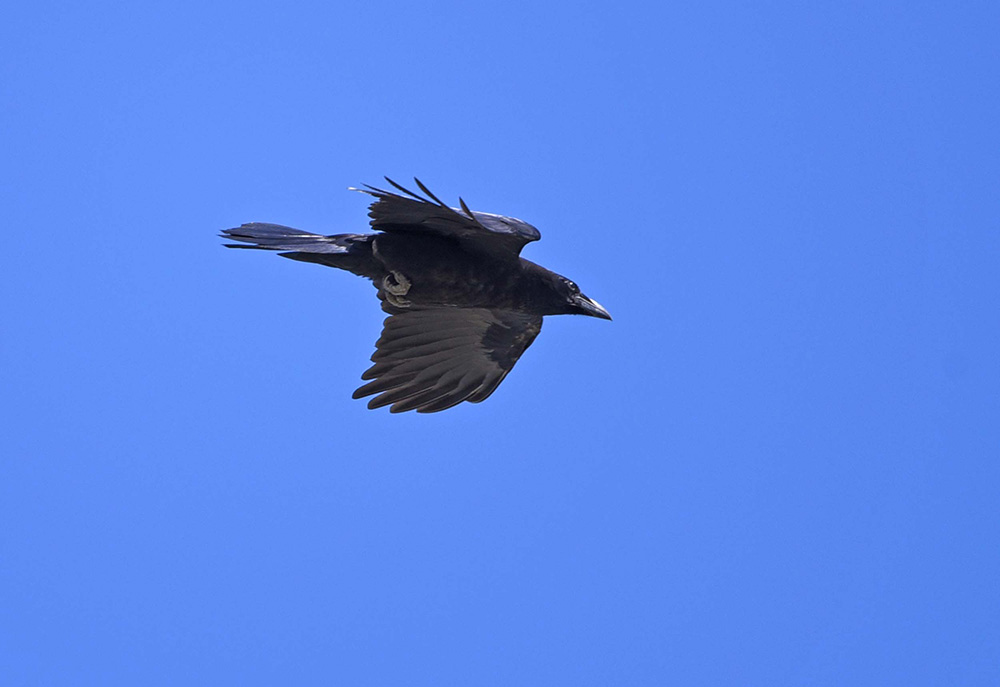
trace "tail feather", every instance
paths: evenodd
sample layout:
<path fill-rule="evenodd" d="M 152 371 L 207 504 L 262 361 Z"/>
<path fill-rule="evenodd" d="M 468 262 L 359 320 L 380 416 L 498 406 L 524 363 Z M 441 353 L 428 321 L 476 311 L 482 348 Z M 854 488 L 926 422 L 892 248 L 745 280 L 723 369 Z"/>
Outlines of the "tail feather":
<path fill-rule="evenodd" d="M 312 233 L 276 224 L 262 223 L 246 223 L 237 228 L 225 230 L 221 233 L 221 237 L 241 242 L 234 244 L 225 244 L 227 247 L 315 253 L 346 253 L 357 240 L 364 237 L 350 234 L 326 236 Z"/>
<path fill-rule="evenodd" d="M 280 255 L 295 260 L 317 263 L 350 271 L 361 276 L 372 278 L 380 271 L 373 259 L 371 244 L 371 235 L 354 234 L 320 235 L 280 225 L 267 223 L 248 223 L 235 228 L 222 231 L 220 236 L 240 243 L 223 244 L 230 248 L 255 249 L 281 251 Z"/>

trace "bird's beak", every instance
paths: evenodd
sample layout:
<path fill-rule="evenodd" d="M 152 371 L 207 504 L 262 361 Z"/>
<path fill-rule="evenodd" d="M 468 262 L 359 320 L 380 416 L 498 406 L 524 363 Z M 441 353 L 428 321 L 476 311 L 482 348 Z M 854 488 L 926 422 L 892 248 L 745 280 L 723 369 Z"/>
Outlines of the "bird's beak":
<path fill-rule="evenodd" d="M 595 301 L 581 294 L 575 296 L 575 301 L 582 314 L 608 320 L 612 319 L 608 311 Z"/>

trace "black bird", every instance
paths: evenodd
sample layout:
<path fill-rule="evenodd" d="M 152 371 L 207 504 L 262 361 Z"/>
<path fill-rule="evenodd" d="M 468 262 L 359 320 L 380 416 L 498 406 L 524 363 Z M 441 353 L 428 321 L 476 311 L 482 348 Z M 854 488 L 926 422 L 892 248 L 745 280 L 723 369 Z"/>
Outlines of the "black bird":
<path fill-rule="evenodd" d="M 543 315 L 582 314 L 611 320 L 609 313 L 568 279 L 518 256 L 524 245 L 541 237 L 538 229 L 520 219 L 470 210 L 460 197 L 460 208 L 448 207 L 415 178 L 423 197 L 385 178 L 399 193 L 368 186 L 359 190 L 376 198 L 368 212 L 375 234 L 343 234 L 324 236 L 269 223 L 250 223 L 221 232 L 223 237 L 241 242 L 226 247 L 282 251 L 283 257 L 340 268 L 373 281 L 387 318 L 371 359 L 374 363 L 361 377 L 368 382 L 354 392 L 354 399 L 378 393 L 368 404 L 369 409 L 390 405 L 391 413 L 413 410 L 423 413 L 442 411 L 464 401 L 478 403 L 490 396 L 541 330 Z"/>

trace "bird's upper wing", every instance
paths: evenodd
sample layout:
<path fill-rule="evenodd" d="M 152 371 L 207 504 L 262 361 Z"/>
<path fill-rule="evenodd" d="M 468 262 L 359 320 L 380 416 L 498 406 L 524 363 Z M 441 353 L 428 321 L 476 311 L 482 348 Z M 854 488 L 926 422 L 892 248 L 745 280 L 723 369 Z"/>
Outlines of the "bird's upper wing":
<path fill-rule="evenodd" d="M 368 404 L 369 409 L 391 404 L 391 413 L 413 410 L 423 413 L 442 411 L 464 401 L 476 403 L 483 401 L 495 390 L 540 331 L 543 317 L 513 311 L 478 308 L 437 307 L 397 312 L 386 319 L 372 359 L 375 364 L 362 375 L 362 379 L 373 380 L 354 391 L 354 399 L 378 393 Z"/>
<path fill-rule="evenodd" d="M 449 207 L 432 194 L 418 179 L 413 179 L 426 197 L 410 191 L 386 177 L 386 181 L 397 189 L 399 193 L 368 186 L 364 189 L 357 189 L 378 199 L 370 205 L 371 226 L 377 230 L 389 232 L 424 232 L 455 239 L 461 242 L 468 248 L 501 256 L 516 257 L 526 243 L 540 239 L 540 232 L 533 226 L 521 220 L 494 214 L 471 211 L 460 197 L 460 208 Z"/>

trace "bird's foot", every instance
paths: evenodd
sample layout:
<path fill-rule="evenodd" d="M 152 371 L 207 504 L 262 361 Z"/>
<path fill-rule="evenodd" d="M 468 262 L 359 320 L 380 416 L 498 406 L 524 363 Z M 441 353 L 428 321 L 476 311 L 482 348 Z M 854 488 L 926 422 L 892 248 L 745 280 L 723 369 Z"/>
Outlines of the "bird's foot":
<path fill-rule="evenodd" d="M 382 280 L 383 289 L 390 294 L 398 296 L 405 295 L 409 290 L 411 286 L 411 282 L 400 272 L 394 270 L 389 272 Z"/>
<path fill-rule="evenodd" d="M 403 297 L 409 290 L 411 286 L 411 282 L 401 273 L 397 271 L 391 271 L 382 279 L 382 286 L 385 293 L 386 300 L 391 304 L 399 308 L 405 308 L 410 306 L 410 301 Z"/>

